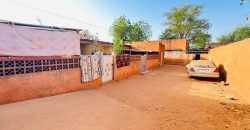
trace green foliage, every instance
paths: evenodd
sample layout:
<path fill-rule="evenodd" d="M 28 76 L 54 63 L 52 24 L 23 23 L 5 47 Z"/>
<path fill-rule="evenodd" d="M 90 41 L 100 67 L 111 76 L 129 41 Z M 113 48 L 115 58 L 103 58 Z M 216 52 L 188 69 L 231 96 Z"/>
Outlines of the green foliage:
<path fill-rule="evenodd" d="M 211 35 L 210 35 L 206 33 L 201 32 L 198 32 L 194 33 L 191 39 L 191 40 L 195 47 L 196 48 L 201 49 L 199 48 L 204 48 L 205 47 L 207 43 L 211 41 Z"/>
<path fill-rule="evenodd" d="M 235 42 L 243 40 L 247 38 L 250 38 L 250 26 L 245 26 L 243 27 L 239 27 L 232 31 L 232 32 L 221 36 L 217 39 L 220 44 L 226 44 Z"/>
<path fill-rule="evenodd" d="M 113 41 L 113 47 L 116 54 L 120 54 L 122 49 L 122 41 L 120 39 L 116 38 L 114 38 Z"/>
<path fill-rule="evenodd" d="M 122 41 L 123 42 L 130 40 L 129 34 L 130 32 L 131 24 L 130 20 L 125 17 L 127 16 L 122 16 L 120 17 L 114 21 L 113 25 L 110 28 L 110 32 L 112 36 L 116 39 L 118 39 Z"/>
<path fill-rule="evenodd" d="M 198 36 L 197 32 L 201 33 L 201 35 L 204 34 L 208 34 L 206 33 L 210 26 L 210 25 L 207 19 L 199 19 L 200 14 L 201 14 L 204 7 L 200 5 L 184 5 L 186 6 L 178 7 L 174 7 L 170 12 L 166 13 L 164 13 L 164 17 L 166 17 L 167 21 L 163 24 L 167 26 L 167 28 L 162 34 L 160 37 L 162 39 L 174 39 L 172 38 L 186 39 L 191 43 L 195 41 L 194 37 Z M 204 42 L 208 40 L 210 38 L 206 38 L 206 40 L 201 40 L 204 38 L 200 38 L 196 43 L 201 41 Z M 201 43 L 204 44 L 206 43 Z"/>
<path fill-rule="evenodd" d="M 141 20 L 141 21 L 136 22 L 132 25 L 131 30 L 131 41 L 140 41 L 149 40 L 152 35 L 152 33 L 151 26 L 146 22 Z"/>
<path fill-rule="evenodd" d="M 129 34 L 130 32 L 131 25 L 130 20 L 125 17 L 127 16 L 120 16 L 119 18 L 115 20 L 113 24 L 110 28 L 110 33 L 113 37 L 113 44 L 114 50 L 116 54 L 120 54 L 122 49 L 122 44 L 126 43 L 125 42 L 130 40 Z"/>
<path fill-rule="evenodd" d="M 172 31 L 168 29 L 164 29 L 166 30 L 160 35 L 160 39 L 178 39 L 179 38 L 177 33 L 170 32 Z"/>
<path fill-rule="evenodd" d="M 114 51 L 115 49 L 116 54 L 120 54 L 120 53 L 122 49 L 122 45 L 126 43 L 130 43 L 134 41 L 140 41 L 149 40 L 152 35 L 152 33 L 151 26 L 146 22 L 141 20 L 132 24 L 131 23 L 129 19 L 125 16 L 120 16 L 119 18 L 115 20 L 113 24 L 110 28 L 110 33 L 113 37 Z"/>

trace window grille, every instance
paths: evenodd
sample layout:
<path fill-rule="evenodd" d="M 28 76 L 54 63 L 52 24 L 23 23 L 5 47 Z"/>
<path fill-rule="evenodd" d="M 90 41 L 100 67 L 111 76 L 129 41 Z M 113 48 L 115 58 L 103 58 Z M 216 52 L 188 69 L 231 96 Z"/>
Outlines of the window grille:
<path fill-rule="evenodd" d="M 80 68 L 80 57 L 78 56 L 73 56 L 69 58 L 55 57 L 9 57 L 0 57 L 0 77 L 4 76 L 8 76 L 24 74 L 36 73 L 41 72 L 52 71 L 69 69 L 76 68 Z"/>
<path fill-rule="evenodd" d="M 129 66 L 130 64 L 130 55 L 118 55 L 117 57 L 116 55 L 116 60 L 117 68 L 126 67 L 124 66 Z"/>

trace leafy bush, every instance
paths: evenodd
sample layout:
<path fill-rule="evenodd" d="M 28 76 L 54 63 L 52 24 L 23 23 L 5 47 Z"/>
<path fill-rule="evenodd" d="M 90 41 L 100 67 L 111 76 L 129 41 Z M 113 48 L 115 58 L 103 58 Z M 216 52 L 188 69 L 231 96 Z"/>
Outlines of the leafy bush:
<path fill-rule="evenodd" d="M 247 38 L 250 38 L 250 26 L 246 26 L 242 27 L 239 27 L 234 30 L 231 32 L 227 34 L 221 36 L 217 39 L 220 44 L 226 44 L 235 42 L 243 40 Z"/>

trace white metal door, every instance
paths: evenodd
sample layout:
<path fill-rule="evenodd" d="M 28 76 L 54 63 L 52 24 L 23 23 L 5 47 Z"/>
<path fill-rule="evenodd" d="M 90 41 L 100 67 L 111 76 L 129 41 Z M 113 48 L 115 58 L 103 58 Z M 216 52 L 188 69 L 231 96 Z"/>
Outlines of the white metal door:
<path fill-rule="evenodd" d="M 113 80 L 113 57 L 110 55 L 103 55 L 103 65 L 102 70 L 103 68 L 102 82 L 105 82 Z"/>

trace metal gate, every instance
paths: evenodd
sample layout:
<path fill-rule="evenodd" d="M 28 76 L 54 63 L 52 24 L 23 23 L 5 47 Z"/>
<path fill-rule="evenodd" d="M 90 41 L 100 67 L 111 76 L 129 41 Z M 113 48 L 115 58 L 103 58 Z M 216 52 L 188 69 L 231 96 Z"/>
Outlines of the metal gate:
<path fill-rule="evenodd" d="M 103 83 L 109 81 L 113 80 L 113 56 L 109 55 L 103 55 L 102 61 L 103 59 L 103 65 L 102 69 L 103 69 L 102 81 Z"/>

